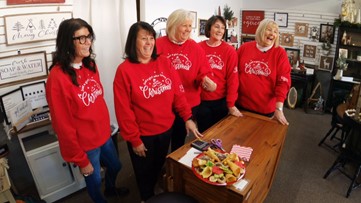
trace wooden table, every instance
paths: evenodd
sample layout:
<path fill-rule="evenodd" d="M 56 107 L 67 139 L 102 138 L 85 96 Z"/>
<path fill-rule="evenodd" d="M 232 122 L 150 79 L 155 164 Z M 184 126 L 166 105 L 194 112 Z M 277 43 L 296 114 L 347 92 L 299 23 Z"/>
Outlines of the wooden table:
<path fill-rule="evenodd" d="M 189 167 L 177 161 L 183 157 L 190 148 L 190 143 L 186 144 L 168 156 L 166 162 L 166 190 L 171 191 L 182 192 L 196 198 L 199 202 L 216 203 L 223 202 L 227 203 L 246 202 L 263 202 L 270 190 L 283 146 L 288 126 L 283 126 L 276 121 L 259 115 L 243 111 L 244 117 L 240 118 L 229 116 L 224 119 L 205 132 L 204 140 L 208 141 L 213 138 L 221 138 L 223 142 L 223 146 L 228 153 L 234 144 L 253 148 L 253 152 L 251 156 L 250 162 L 246 164 L 246 170 L 245 179 L 248 183 L 241 192 L 232 185 L 226 186 L 216 186 L 208 184 L 197 178 L 190 167 Z"/>

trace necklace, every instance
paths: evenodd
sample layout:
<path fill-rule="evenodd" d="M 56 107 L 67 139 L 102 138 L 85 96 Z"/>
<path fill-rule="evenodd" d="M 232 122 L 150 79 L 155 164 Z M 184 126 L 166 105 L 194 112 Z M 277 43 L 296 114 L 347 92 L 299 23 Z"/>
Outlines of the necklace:
<path fill-rule="evenodd" d="M 177 42 L 174 40 L 172 40 L 173 43 L 179 45 L 181 45 L 185 43 L 186 41 L 181 42 Z"/>
<path fill-rule="evenodd" d="M 223 42 L 221 41 L 216 41 L 216 43 L 212 44 L 209 43 L 209 40 L 207 40 L 206 43 L 208 46 L 213 47 L 217 47 Z"/>

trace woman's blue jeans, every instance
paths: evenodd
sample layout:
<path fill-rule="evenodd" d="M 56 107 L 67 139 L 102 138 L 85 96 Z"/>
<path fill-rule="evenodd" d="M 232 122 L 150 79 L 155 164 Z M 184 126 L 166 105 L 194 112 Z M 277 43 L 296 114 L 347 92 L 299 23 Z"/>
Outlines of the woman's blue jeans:
<path fill-rule="evenodd" d="M 101 203 L 106 202 L 102 194 L 101 189 L 101 164 L 106 167 L 105 176 L 105 190 L 110 190 L 115 189 L 115 183 L 117 175 L 120 170 L 122 166 L 116 151 L 113 141 L 112 141 L 111 136 L 107 141 L 107 142 L 98 148 L 86 152 L 89 160 L 93 166 L 94 170 L 93 174 L 86 177 L 85 178 L 88 193 L 92 200 L 96 203 Z"/>

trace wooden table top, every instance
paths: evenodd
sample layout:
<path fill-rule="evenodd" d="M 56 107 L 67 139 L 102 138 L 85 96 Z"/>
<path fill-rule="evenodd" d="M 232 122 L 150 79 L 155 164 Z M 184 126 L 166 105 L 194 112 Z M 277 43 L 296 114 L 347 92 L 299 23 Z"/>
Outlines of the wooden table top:
<path fill-rule="evenodd" d="M 204 133 L 204 140 L 209 142 L 213 138 L 217 138 L 222 139 L 223 148 L 228 152 L 231 150 L 232 146 L 236 144 L 242 146 L 254 148 L 249 163 L 246 163 L 246 173 L 244 178 L 248 181 L 247 186 L 241 191 L 237 190 L 233 185 L 227 186 L 230 189 L 244 196 L 245 196 L 252 186 L 254 182 L 264 176 L 262 168 L 267 168 L 267 164 L 271 162 L 275 162 L 277 167 L 279 153 L 282 149 L 288 127 L 279 123 L 275 120 L 270 119 L 270 118 L 247 112 L 242 112 L 244 116 L 238 118 L 230 115 L 213 126 Z M 187 143 L 175 152 L 171 153 L 168 157 L 177 161 L 183 157 L 190 148 L 190 143 Z M 269 174 L 271 181 L 273 177 L 272 174 Z"/>

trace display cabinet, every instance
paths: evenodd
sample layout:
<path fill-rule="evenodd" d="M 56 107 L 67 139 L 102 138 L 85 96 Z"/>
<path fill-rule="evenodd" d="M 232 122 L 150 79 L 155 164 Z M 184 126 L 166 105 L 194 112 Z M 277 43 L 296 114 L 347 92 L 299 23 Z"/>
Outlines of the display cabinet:
<path fill-rule="evenodd" d="M 85 187 L 85 182 L 83 177 L 81 176 L 77 167 L 64 161 L 61 156 L 58 141 L 56 135 L 53 130 L 50 123 L 46 125 L 34 128 L 21 130 L 17 135 L 21 147 L 32 175 L 39 194 L 41 199 L 45 200 L 47 202 L 53 202 Z"/>
<path fill-rule="evenodd" d="M 337 71 L 337 59 L 341 57 L 346 58 L 346 62 L 348 66 L 347 70 L 343 71 L 343 77 L 352 77 L 353 81 L 361 81 L 361 28 L 356 27 L 352 26 L 340 26 L 338 32 L 337 42 L 336 47 L 336 53 L 334 62 L 334 66 L 333 75 L 335 75 Z"/>
<path fill-rule="evenodd" d="M 327 110 L 331 110 L 340 100 L 344 100 L 350 92 L 354 84 L 359 84 L 361 80 L 361 27 L 358 27 L 355 25 L 348 24 L 339 26 L 337 40 L 335 56 L 334 64 L 334 68 L 332 72 L 332 76 L 328 95 L 327 104 Z M 347 65 L 347 70 L 343 70 L 342 76 L 341 78 L 335 77 L 338 70 L 337 61 L 340 57 L 345 58 L 345 63 L 349 65 Z"/>

